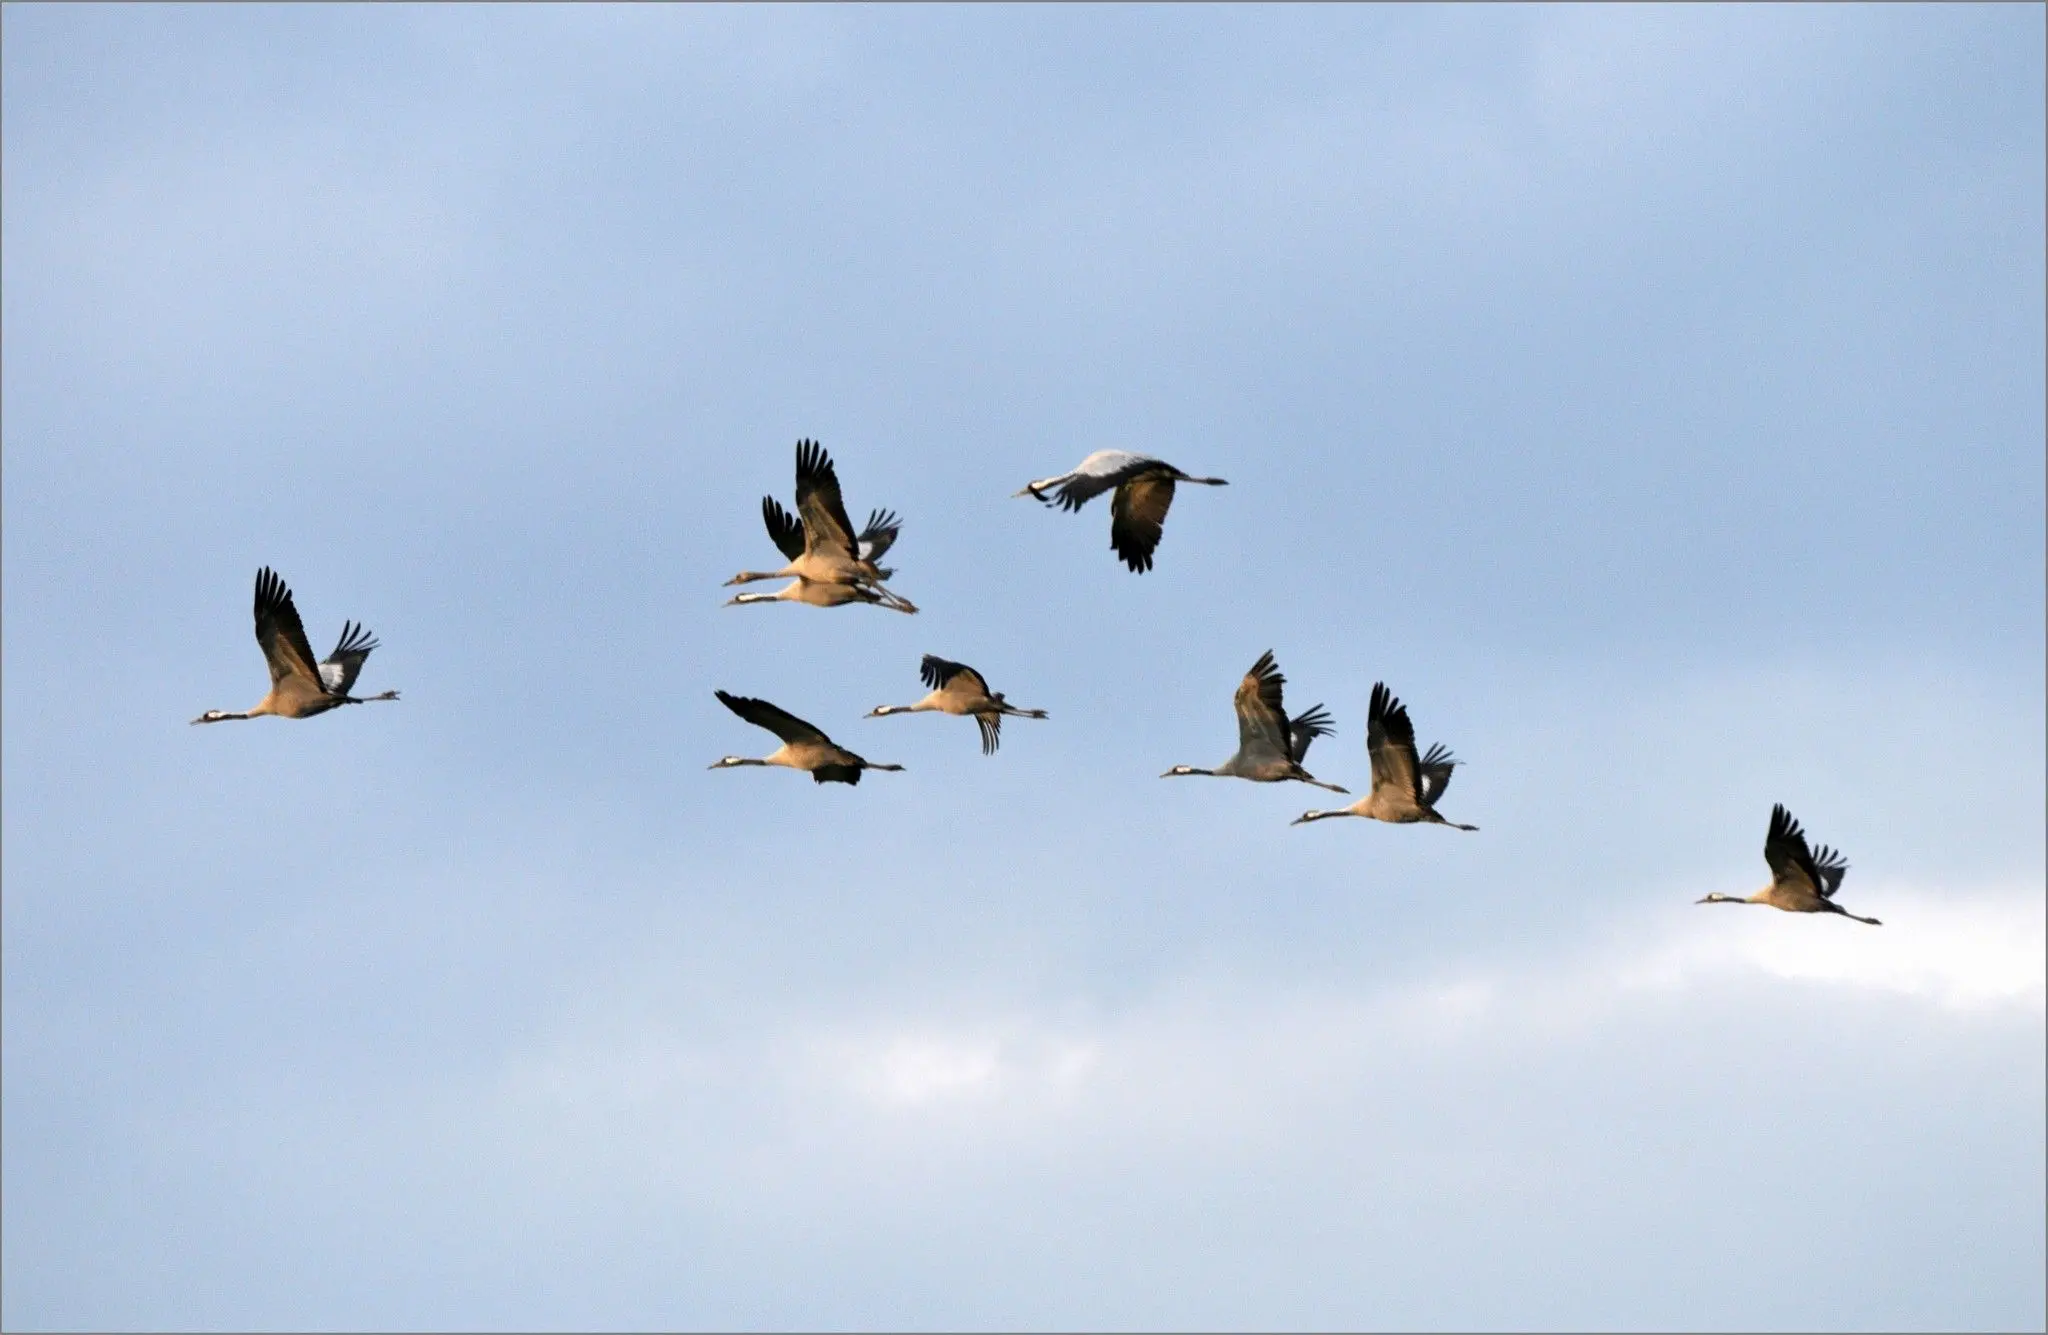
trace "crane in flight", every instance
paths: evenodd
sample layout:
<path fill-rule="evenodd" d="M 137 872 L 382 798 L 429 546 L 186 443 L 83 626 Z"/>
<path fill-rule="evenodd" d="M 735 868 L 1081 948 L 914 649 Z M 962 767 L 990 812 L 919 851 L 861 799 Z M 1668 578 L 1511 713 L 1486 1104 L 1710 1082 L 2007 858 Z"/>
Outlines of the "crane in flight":
<path fill-rule="evenodd" d="M 999 748 L 1001 719 L 1005 716 L 1046 719 L 1046 711 L 1010 706 L 1002 693 L 990 691 L 984 677 L 973 667 L 927 654 L 921 660 L 921 678 L 931 693 L 912 705 L 879 705 L 866 716 L 871 718 L 919 712 L 936 712 L 973 716 L 980 730 L 983 754 L 992 755 Z"/>
<path fill-rule="evenodd" d="M 1404 706 L 1382 682 L 1374 685 L 1369 704 L 1367 742 L 1372 778 L 1371 792 L 1347 808 L 1327 811 L 1309 810 L 1291 824 L 1300 824 L 1333 817 L 1355 816 L 1395 823 L 1436 823 L 1471 832 L 1478 827 L 1449 821 L 1435 810 L 1435 803 L 1446 789 L 1457 762 L 1440 743 L 1418 759 L 1413 725 Z"/>
<path fill-rule="evenodd" d="M 1788 912 L 1838 914 L 1869 925 L 1882 925 L 1879 920 L 1850 913 L 1832 899 L 1849 868 L 1843 855 L 1823 844 L 1817 853 L 1810 848 L 1802 828 L 1781 803 L 1774 807 L 1763 853 L 1773 876 L 1772 884 L 1744 898 L 1714 892 L 1695 902 L 1763 904 Z"/>
<path fill-rule="evenodd" d="M 315 716 L 338 706 L 399 699 L 398 692 L 391 689 L 374 696 L 358 698 L 349 694 L 366 660 L 379 643 L 359 624 L 347 621 L 334 651 L 325 659 L 316 661 L 289 588 L 275 572 L 264 566 L 256 577 L 254 600 L 255 636 L 269 667 L 272 688 L 264 698 L 245 712 L 210 710 L 189 722 L 196 724 L 271 716 L 297 719 Z"/>
<path fill-rule="evenodd" d="M 902 771 L 902 765 L 873 763 L 833 742 L 823 731 L 764 700 L 737 696 L 718 689 L 714 694 L 727 708 L 746 721 L 773 733 L 784 742 L 774 753 L 758 759 L 727 755 L 707 768 L 715 769 L 742 766 L 782 766 L 810 773 L 816 783 L 837 782 L 858 785 L 863 770 Z"/>
<path fill-rule="evenodd" d="M 786 567 L 774 572 L 743 571 L 726 582 L 728 586 L 791 576 L 813 584 L 845 585 L 879 594 L 879 598 L 825 596 L 829 601 L 785 590 L 770 596 L 741 596 L 728 602 L 798 601 L 817 606 L 837 606 L 852 602 L 871 602 L 914 614 L 917 608 L 882 585 L 894 572 L 876 564 L 898 537 L 903 521 L 888 510 L 872 510 L 867 525 L 856 535 L 845 508 L 836 469 L 829 455 L 816 440 L 799 440 L 796 455 L 796 515 L 786 512 L 773 496 L 763 496 L 762 516 L 769 535 L 788 560 Z"/>
<path fill-rule="evenodd" d="M 1159 777 L 1200 775 L 1242 778 L 1258 782 L 1299 781 L 1340 793 L 1348 790 L 1312 777 L 1300 764 L 1315 737 L 1332 735 L 1331 719 L 1319 704 L 1290 720 L 1283 706 L 1284 679 L 1269 649 L 1257 660 L 1236 691 L 1234 702 L 1241 743 L 1236 753 L 1212 771 L 1178 764 Z"/>
<path fill-rule="evenodd" d="M 1228 485 L 1222 478 L 1195 477 L 1157 458 L 1123 451 L 1105 450 L 1090 454 L 1071 472 L 1031 482 L 1014 496 L 1029 496 L 1067 511 L 1077 511 L 1089 500 L 1114 487 L 1111 509 L 1111 544 L 1132 572 L 1144 573 L 1153 567 L 1153 554 L 1162 537 L 1164 521 L 1173 500 L 1176 482 L 1216 486 Z"/>

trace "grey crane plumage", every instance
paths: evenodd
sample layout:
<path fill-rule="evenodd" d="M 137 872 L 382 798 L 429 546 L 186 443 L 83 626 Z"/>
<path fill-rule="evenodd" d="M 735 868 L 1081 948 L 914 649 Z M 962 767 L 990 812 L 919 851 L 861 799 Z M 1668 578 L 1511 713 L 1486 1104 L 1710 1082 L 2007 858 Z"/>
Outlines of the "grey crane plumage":
<path fill-rule="evenodd" d="M 398 700 L 398 692 L 391 689 L 374 696 L 358 698 L 349 694 L 367 658 L 379 645 L 362 625 L 347 620 L 335 648 L 326 659 L 316 661 L 289 587 L 271 568 L 263 567 L 256 577 L 253 605 L 255 636 L 269 667 L 272 684 L 269 694 L 245 712 L 210 710 L 189 722 L 197 724 L 271 716 L 295 718 L 310 717 L 343 705 Z"/>
<path fill-rule="evenodd" d="M 1435 803 L 1445 791 L 1458 762 L 1440 743 L 1418 758 L 1413 725 L 1405 707 L 1382 681 L 1374 685 L 1369 702 L 1367 744 L 1372 774 L 1371 792 L 1349 807 L 1332 811 L 1308 811 L 1291 823 L 1300 824 L 1333 817 L 1354 816 L 1394 823 L 1435 823 L 1466 831 L 1476 831 L 1478 827 L 1450 821 L 1435 810 Z"/>
<path fill-rule="evenodd" d="M 1790 912 L 1835 914 L 1871 925 L 1882 925 L 1879 920 L 1850 913 L 1833 899 L 1849 867 L 1841 853 L 1823 844 L 1817 852 L 1810 848 L 1801 825 L 1782 804 L 1775 804 L 1763 853 L 1774 877 L 1770 885 L 1746 898 L 1711 892 L 1696 903 L 1759 903 Z"/>
<path fill-rule="evenodd" d="M 1029 496 L 1067 511 L 1077 511 L 1089 500 L 1113 488 L 1111 544 L 1132 572 L 1144 573 L 1153 567 L 1153 555 L 1163 535 L 1163 524 L 1172 502 L 1177 482 L 1215 486 L 1228 485 L 1224 479 L 1192 476 L 1158 458 L 1124 451 L 1108 450 L 1093 452 L 1069 473 L 1030 482 L 1014 496 Z"/>
<path fill-rule="evenodd" d="M 1348 790 L 1315 778 L 1301 764 L 1314 737 L 1332 735 L 1331 718 L 1319 703 L 1290 720 L 1284 709 L 1283 695 L 1285 679 L 1268 649 L 1242 680 L 1233 699 L 1241 737 L 1238 751 L 1213 770 L 1177 764 L 1159 777 L 1199 775 L 1242 778 L 1258 782 L 1299 781 L 1344 794 Z"/>
<path fill-rule="evenodd" d="M 817 783 L 836 782 L 858 785 L 863 770 L 902 772 L 902 765 L 873 763 L 839 745 L 813 725 L 762 699 L 736 696 L 718 689 L 715 697 L 737 716 L 778 736 L 784 744 L 766 757 L 756 759 L 729 755 L 710 765 L 711 769 L 753 765 L 786 767 L 810 773 Z"/>
<path fill-rule="evenodd" d="M 937 712 L 974 717 L 980 730 L 983 754 L 992 755 L 999 747 L 1001 719 L 1005 716 L 1044 719 L 1048 717 L 1044 710 L 1019 708 L 1009 704 L 1001 692 L 991 692 L 984 677 L 974 668 L 927 654 L 921 660 L 921 678 L 931 693 L 914 705 L 879 705 L 866 716 L 872 718 L 919 712 Z"/>
<path fill-rule="evenodd" d="M 768 534 L 790 563 L 775 572 L 742 571 L 727 582 L 728 586 L 768 579 L 793 577 L 814 585 L 845 586 L 862 592 L 845 596 L 786 588 L 774 595 L 739 595 L 726 605 L 792 600 L 816 606 L 840 606 L 855 602 L 871 603 L 913 614 L 918 608 L 883 585 L 895 573 L 876 564 L 898 537 L 903 521 L 889 510 L 872 510 L 867 525 L 856 533 L 846 511 L 833 460 L 817 441 L 799 440 L 796 455 L 796 514 L 787 513 L 772 496 L 763 496 L 762 515 Z"/>

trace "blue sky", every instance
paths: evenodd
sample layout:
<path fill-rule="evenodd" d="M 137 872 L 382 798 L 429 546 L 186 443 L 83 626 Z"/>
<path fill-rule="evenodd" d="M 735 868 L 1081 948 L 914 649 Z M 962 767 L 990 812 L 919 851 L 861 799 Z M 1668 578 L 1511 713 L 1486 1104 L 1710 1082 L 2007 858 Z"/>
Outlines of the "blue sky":
<path fill-rule="evenodd" d="M 4 1291 L 8 1328 L 1141 1326 L 2038 1328 L 2044 1322 L 2044 1106 L 2044 28 L 2041 8 L 4 8 L 4 28 L 4 796 Z M 1325 793 L 1156 775 L 1229 755 L 1236 680 L 1270 646 L 1298 707 L 1323 700 L 1338 721 L 1310 768 L 1362 791 L 1365 697 L 1383 678 L 1463 761 L 1443 807 L 1482 832 L 1286 822 Z M 852 509 L 902 512 L 894 586 L 925 610 L 721 608 L 727 575 L 772 560 L 757 502 L 788 493 L 800 435 L 834 452 Z M 249 585 L 266 563 L 290 581 L 318 648 L 351 616 L 383 638 L 360 684 L 403 701 L 308 721 L 185 726 L 262 695 Z M 1232 485 L 1184 492 L 1145 577 L 1114 560 L 1103 505 L 1060 516 L 1009 494 L 1101 447 L 1144 450 Z M 1773 801 L 1851 859 L 1842 900 L 1884 928 L 1691 902 L 1757 888 Z M 847 788 L 707 763 L 772 744 L 716 704 L 713 688 L 768 697 L 903 772 Z M 1048 722 L 1013 721 L 991 760 L 965 720 L 860 716 L 916 697 L 923 652 L 966 660 Z"/>

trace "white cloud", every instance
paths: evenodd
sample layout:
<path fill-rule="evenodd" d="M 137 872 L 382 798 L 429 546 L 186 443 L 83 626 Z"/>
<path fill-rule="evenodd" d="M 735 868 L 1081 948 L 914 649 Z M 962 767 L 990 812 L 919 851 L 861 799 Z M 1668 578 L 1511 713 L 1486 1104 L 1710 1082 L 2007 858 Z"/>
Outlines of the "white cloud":
<path fill-rule="evenodd" d="M 1634 1025 L 1652 1003 L 1660 1013 L 1694 1013 L 1765 1001 L 1779 985 L 1813 989 L 1837 1012 L 1866 1000 L 1914 1001 L 1960 1021 L 2039 1023 L 2048 1000 L 2048 899 L 2037 886 L 1948 894 L 1873 883 L 1865 898 L 1886 908 L 1883 928 L 1755 908 L 1685 906 L 1631 913 L 1591 947 L 1545 959 L 1555 943 L 1532 945 L 1522 956 L 1465 960 L 1353 990 L 1270 981 L 1186 978 L 1120 1009 L 1076 1018 L 1070 1005 L 966 1008 L 949 1005 L 829 1018 L 800 1011 L 703 1046 L 685 1025 L 563 1035 L 504 1088 L 529 1113 L 673 1123 L 679 1103 L 701 1099 L 708 1084 L 783 1108 L 778 1125 L 830 1122 L 833 1136 L 881 1146 L 907 1125 L 923 1136 L 949 1126 L 975 1145 L 987 1138 L 1052 1143 L 1087 1129 L 1222 1139 L 1291 1119 L 1303 1105 L 1342 1100 L 1417 1063 L 1485 1064 L 1508 1050 L 1531 1062 Z"/>
<path fill-rule="evenodd" d="M 921 1027 L 854 1035 L 836 1035 L 811 1043 L 809 1061 L 826 1082 L 876 1107 L 909 1111 L 969 1103 L 1056 1099 L 1074 1090 L 1093 1069 L 1101 1053 L 1094 1044 L 1023 1030 L 995 1034 L 985 1028 L 948 1032 L 942 1028 Z"/>

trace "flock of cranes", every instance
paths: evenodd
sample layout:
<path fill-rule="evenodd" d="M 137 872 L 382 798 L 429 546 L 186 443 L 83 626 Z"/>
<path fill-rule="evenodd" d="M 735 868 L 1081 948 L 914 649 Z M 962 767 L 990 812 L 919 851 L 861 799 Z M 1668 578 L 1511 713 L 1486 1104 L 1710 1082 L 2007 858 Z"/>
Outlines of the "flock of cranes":
<path fill-rule="evenodd" d="M 857 533 L 847 513 L 833 461 L 818 441 L 797 444 L 795 513 L 770 496 L 762 498 L 764 527 L 788 563 L 776 572 L 741 571 L 727 586 L 779 579 L 791 581 L 774 593 L 738 593 L 726 606 L 783 601 L 828 608 L 862 603 L 914 615 L 919 608 L 885 586 L 896 572 L 879 564 L 897 539 L 903 523 L 892 511 L 877 508 Z M 349 693 L 377 642 L 359 623 L 346 622 L 334 652 L 316 662 L 290 590 L 268 566 L 257 575 L 254 605 L 256 638 L 270 669 L 271 691 L 247 712 L 208 710 L 192 724 L 271 716 L 302 719 L 346 705 L 398 700 L 396 690 L 359 698 Z M 1228 485 L 1222 478 L 1195 477 L 1160 459 L 1121 451 L 1097 451 L 1068 473 L 1033 481 L 1017 493 L 1070 512 L 1111 490 L 1111 547 L 1134 574 L 1151 570 L 1177 484 Z M 1372 789 L 1347 808 L 1305 811 L 1293 824 L 1350 816 L 1398 824 L 1435 824 L 1469 832 L 1479 827 L 1448 820 L 1435 809 L 1459 763 L 1441 743 L 1418 755 L 1414 726 L 1405 707 L 1382 681 L 1372 688 L 1366 730 Z M 1314 738 L 1334 735 L 1333 720 L 1320 703 L 1290 718 L 1283 702 L 1285 679 L 1269 649 L 1253 664 L 1233 696 L 1239 739 L 1237 751 L 1212 770 L 1177 764 L 1160 776 L 1234 777 L 1264 783 L 1297 781 L 1349 796 L 1347 789 L 1314 777 L 1302 765 Z M 1876 926 L 1879 920 L 1850 913 L 1833 900 L 1848 867 L 1839 853 L 1825 846 L 1811 851 L 1799 823 L 1779 804 L 1773 811 L 1764 849 L 1772 884 L 1746 898 L 1711 893 L 1697 903 L 1761 903 L 1787 912 L 1835 914 Z M 714 695 L 729 711 L 780 738 L 781 746 L 763 758 L 726 755 L 709 767 L 777 766 L 809 773 L 816 783 L 858 784 L 865 771 L 901 772 L 902 765 L 872 762 L 835 742 L 824 731 L 772 703 L 719 690 Z M 866 718 L 932 712 L 975 718 L 984 755 L 995 754 L 1003 717 L 1047 719 L 1045 710 L 1014 707 L 973 667 L 926 654 L 920 667 L 928 695 L 913 704 L 877 706 Z"/>

